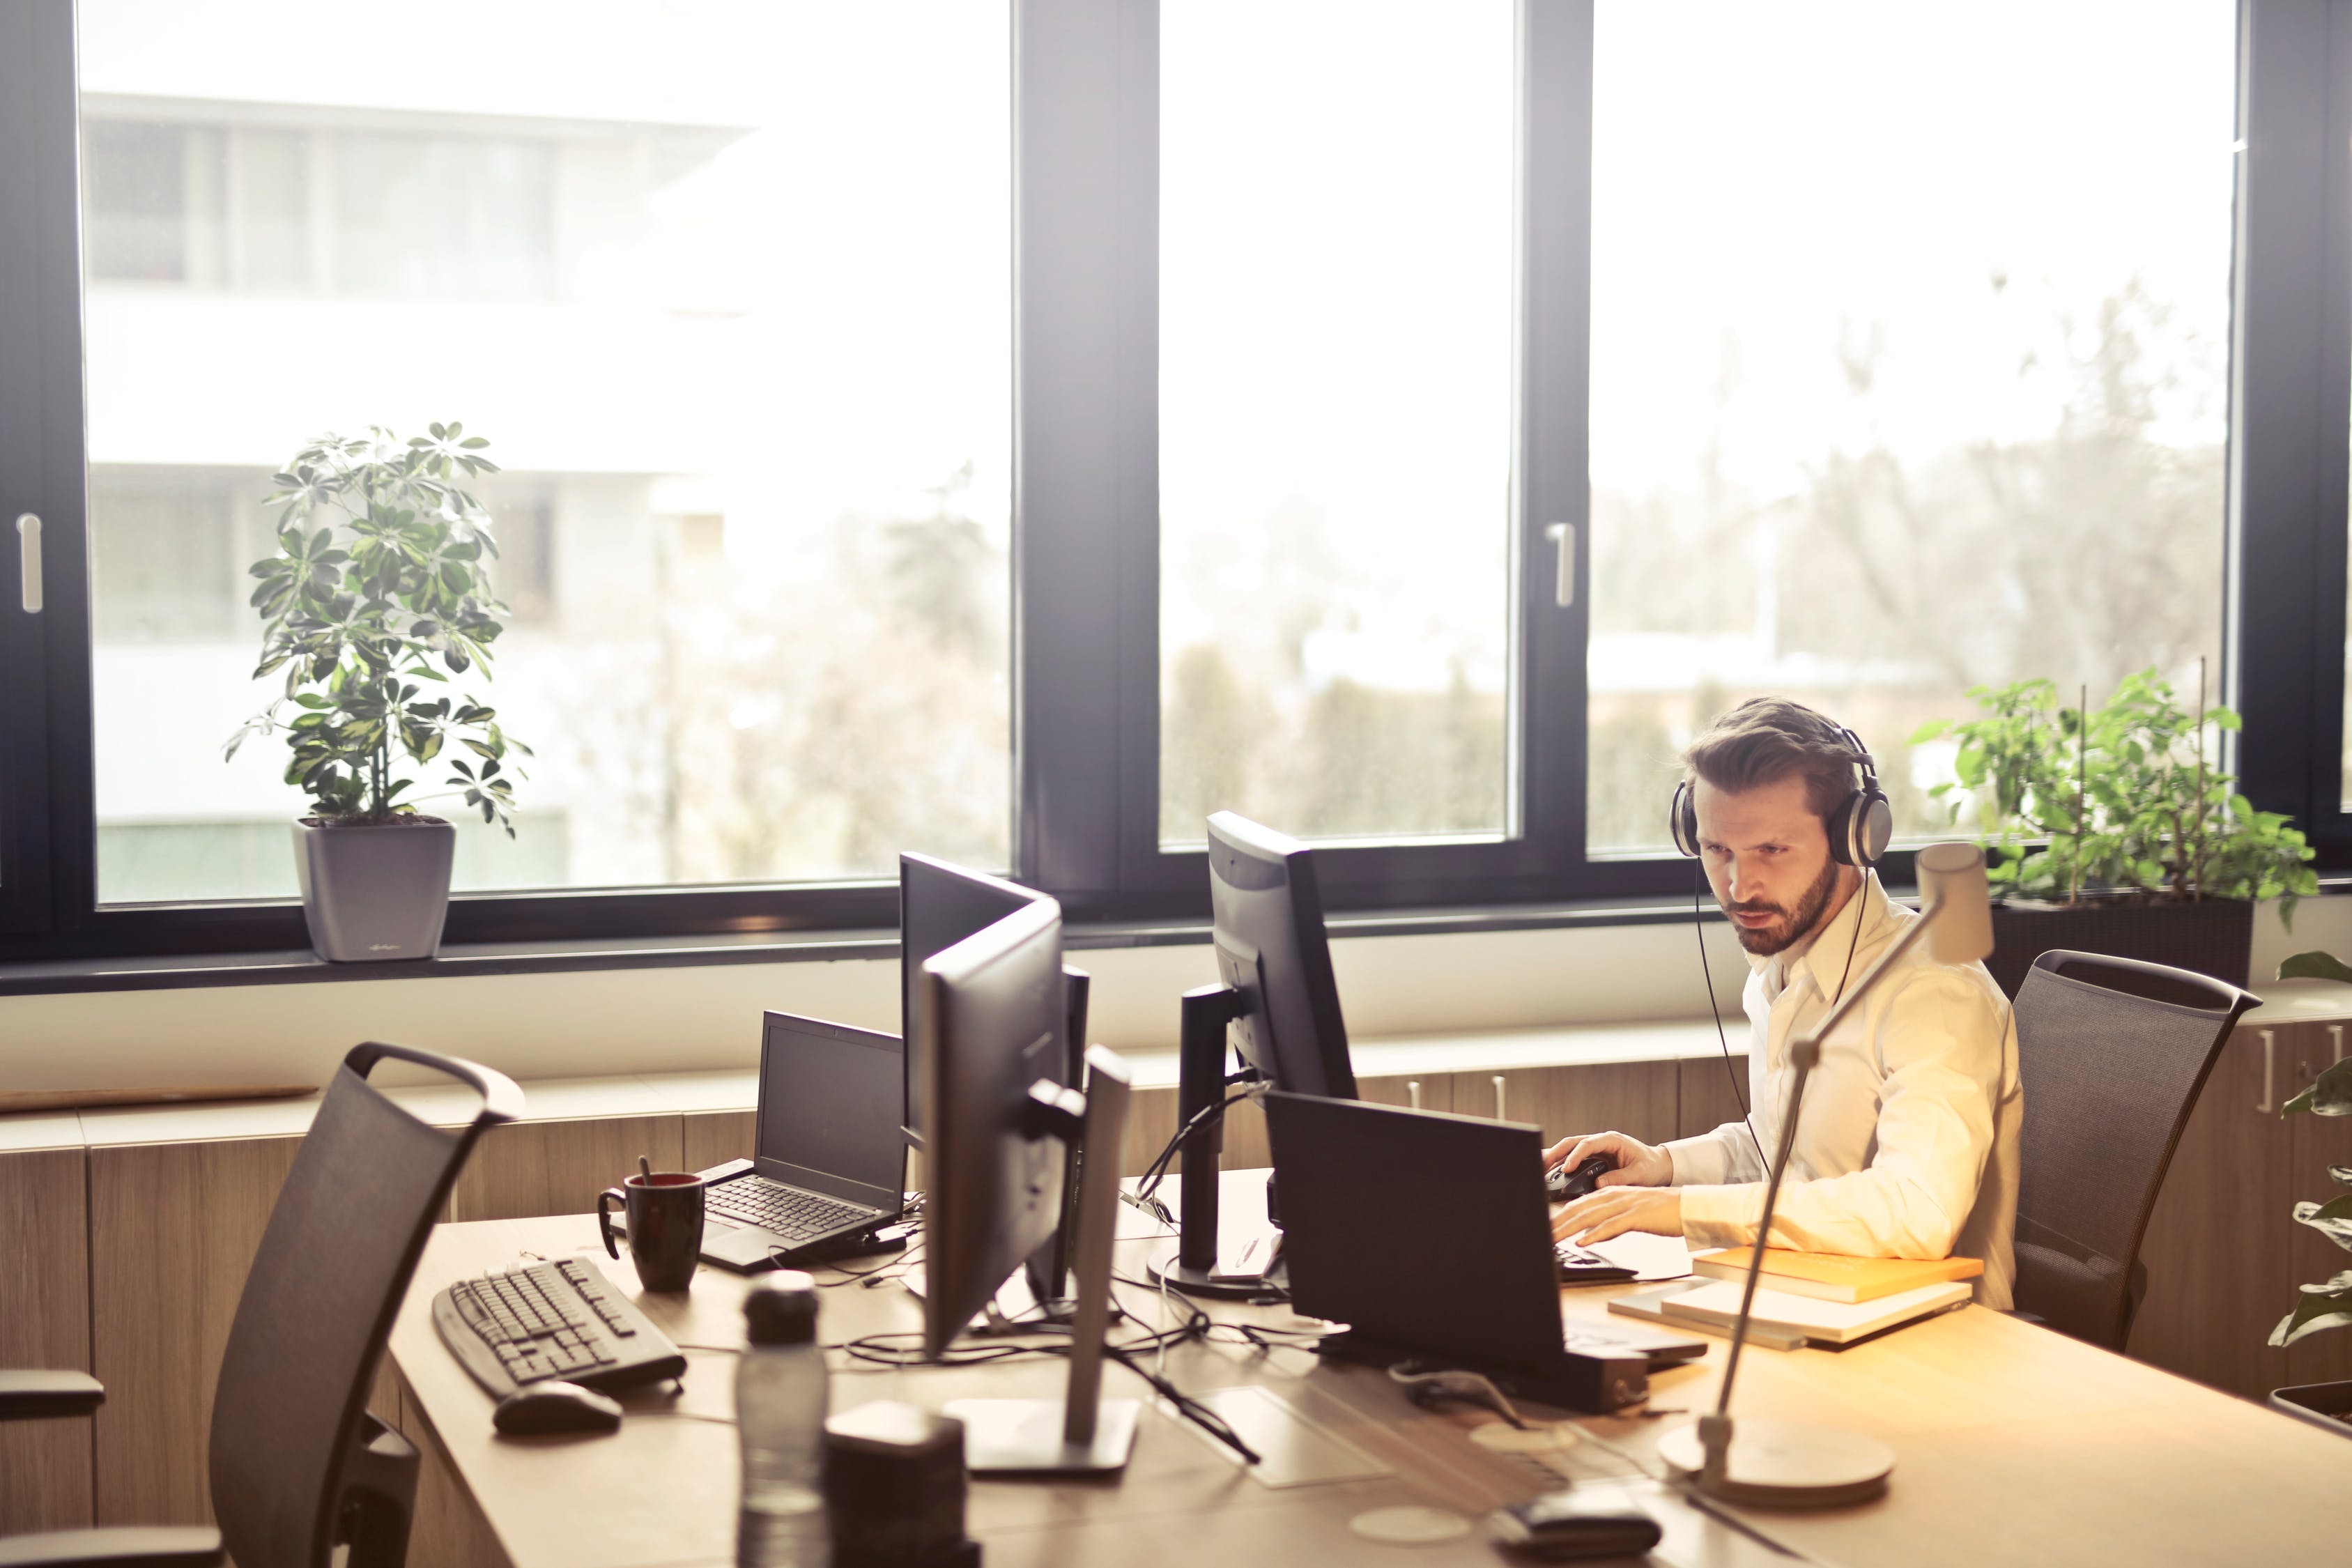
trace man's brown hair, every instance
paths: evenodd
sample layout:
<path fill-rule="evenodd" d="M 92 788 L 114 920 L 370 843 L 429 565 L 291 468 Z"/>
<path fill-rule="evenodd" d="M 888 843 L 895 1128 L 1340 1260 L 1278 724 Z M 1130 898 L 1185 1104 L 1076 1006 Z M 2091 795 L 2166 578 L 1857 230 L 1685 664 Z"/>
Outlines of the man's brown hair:
<path fill-rule="evenodd" d="M 1751 699 L 1716 719 L 1682 753 L 1687 778 L 1705 781 L 1721 791 L 1737 794 L 1776 784 L 1793 774 L 1806 780 L 1808 806 L 1825 821 L 1857 787 L 1855 752 L 1838 725 L 1805 705 L 1780 697 Z"/>

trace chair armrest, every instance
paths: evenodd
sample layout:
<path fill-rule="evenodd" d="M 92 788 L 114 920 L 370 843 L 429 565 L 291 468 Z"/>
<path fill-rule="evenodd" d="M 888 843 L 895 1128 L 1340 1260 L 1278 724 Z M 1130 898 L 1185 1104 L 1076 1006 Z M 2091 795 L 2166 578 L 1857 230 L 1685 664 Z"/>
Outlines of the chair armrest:
<path fill-rule="evenodd" d="M 226 1561 L 218 1530 L 209 1527 L 121 1527 L 0 1537 L 0 1568 L 210 1568 Z"/>
<path fill-rule="evenodd" d="M 88 1415 L 105 1401 L 102 1384 L 81 1372 L 48 1370 L 0 1370 L 0 1421 Z"/>

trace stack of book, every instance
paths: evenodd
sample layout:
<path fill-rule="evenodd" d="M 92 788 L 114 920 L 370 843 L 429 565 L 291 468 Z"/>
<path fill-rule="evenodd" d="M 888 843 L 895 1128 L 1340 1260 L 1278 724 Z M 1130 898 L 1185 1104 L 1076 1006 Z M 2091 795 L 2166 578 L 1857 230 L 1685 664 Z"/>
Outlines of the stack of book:
<path fill-rule="evenodd" d="M 1962 1306 L 1971 1298 L 1969 1280 L 1982 1275 L 1981 1260 L 1963 1258 L 1927 1260 L 1874 1258 L 1767 1248 L 1750 1319 L 1750 1337 L 1758 1342 L 1789 1349 L 1802 1343 L 1842 1345 L 1907 1322 Z M 1751 1252 L 1744 1247 L 1694 1254 L 1693 1269 L 1701 1281 L 1628 1297 L 1611 1302 L 1612 1311 L 1728 1336 L 1738 1318 Z"/>

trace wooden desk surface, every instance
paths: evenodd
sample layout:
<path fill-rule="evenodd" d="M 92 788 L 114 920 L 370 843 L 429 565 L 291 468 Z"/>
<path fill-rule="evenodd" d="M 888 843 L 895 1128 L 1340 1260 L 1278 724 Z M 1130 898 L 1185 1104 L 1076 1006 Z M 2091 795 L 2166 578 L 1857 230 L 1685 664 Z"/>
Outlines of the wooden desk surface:
<path fill-rule="evenodd" d="M 1843 1352 L 1750 1350 L 1734 1412 L 1811 1420 L 1881 1437 L 1899 1457 L 1888 1496 L 1875 1503 L 1821 1513 L 1741 1515 L 1775 1541 L 1822 1562 L 1848 1565 L 2315 1563 L 2342 1560 L 2345 1536 L 2328 1503 L 2352 1474 L 2352 1441 L 2018 1321 L 1973 1307 Z M 1481 1515 L 1562 1483 L 1538 1460 L 1486 1450 L 1469 1437 L 1486 1412 L 1418 1410 L 1375 1369 L 1321 1367 L 1308 1352 L 1194 1343 L 1168 1354 L 1166 1375 L 1186 1392 L 1263 1384 L 1397 1470 L 1393 1479 L 1276 1489 L 1257 1483 L 1187 1423 L 1148 1412 L 1126 1475 L 1106 1482 L 974 1481 L 967 1518 L 992 1568 L 1026 1564 L 1378 1562 L 1496 1564 Z M 508 1440 L 491 1432 L 491 1401 L 440 1343 L 428 1314 L 433 1293 L 466 1274 L 597 1248 L 592 1216 L 441 1226 L 429 1245 L 390 1342 L 421 1427 L 461 1479 L 517 1568 L 644 1568 L 732 1563 L 737 1458 L 729 1414 L 744 1279 L 706 1268 L 684 1295 L 640 1295 L 625 1261 L 611 1275 L 688 1352 L 683 1394 L 633 1394 L 624 1429 L 611 1436 Z M 1721 1568 L 1788 1562 L 1639 1478 L 1664 1420 L 1580 1420 L 1589 1437 L 1549 1460 L 1583 1486 L 1631 1485 L 1669 1531 L 1654 1561 Z M 1043 1358 L 976 1368 L 878 1369 L 834 1352 L 833 1408 L 894 1397 L 933 1407 L 958 1396 L 1059 1396 L 1066 1364 Z M 1474 1520 L 1469 1538 L 1438 1547 L 1378 1547 L 1349 1533 L 1347 1521 L 1366 1510 L 1407 1501 L 1452 1508 Z M 825 1290 L 820 1332 L 826 1342 L 919 1325 L 917 1305 L 901 1288 L 848 1283 Z M 1704 1361 L 1653 1379 L 1653 1408 L 1696 1410 L 1711 1401 L 1725 1348 L 1716 1343 Z M 1157 1242 L 1141 1215 L 1124 1210 L 1119 1272 L 1139 1280 Z M 1563 1291 L 1565 1313 L 1603 1319 L 1610 1288 Z M 1220 1319 L 1296 1323 L 1284 1309 L 1218 1306 Z M 1161 1310 L 1154 1292 L 1121 1285 L 1119 1300 L 1146 1322 Z M 1114 1366 L 1104 1374 L 1111 1396 L 1149 1396 L 1140 1381 Z"/>

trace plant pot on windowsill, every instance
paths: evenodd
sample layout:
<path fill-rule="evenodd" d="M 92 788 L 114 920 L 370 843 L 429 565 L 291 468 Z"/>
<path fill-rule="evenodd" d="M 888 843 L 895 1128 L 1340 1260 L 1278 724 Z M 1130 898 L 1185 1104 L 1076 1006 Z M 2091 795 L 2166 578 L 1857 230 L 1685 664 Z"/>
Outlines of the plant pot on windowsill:
<path fill-rule="evenodd" d="M 2291 1386 L 2272 1391 L 2268 1403 L 2273 1408 L 2346 1437 L 2352 1438 L 2352 1381 Z"/>
<path fill-rule="evenodd" d="M 349 822 L 312 816 L 293 823 L 297 868 L 312 947 L 321 958 L 336 963 L 431 958 L 437 952 L 446 911 L 454 856 L 455 826 L 440 818 L 404 814 L 373 822 Z"/>
<path fill-rule="evenodd" d="M 2039 953 L 2056 949 L 2094 952 L 2186 969 L 2242 987 L 2248 984 L 2254 907 L 2250 900 L 2216 898 L 2195 900 L 2156 900 L 2144 894 L 2086 892 L 2074 904 L 2009 899 L 1991 906 L 1996 952 L 1985 962 L 1998 985 L 2013 999 Z"/>

